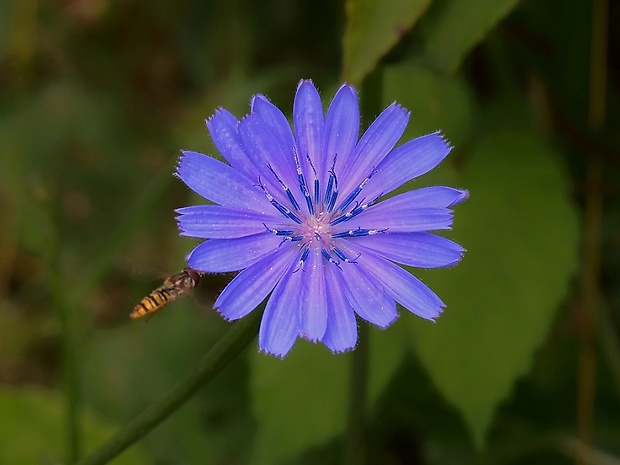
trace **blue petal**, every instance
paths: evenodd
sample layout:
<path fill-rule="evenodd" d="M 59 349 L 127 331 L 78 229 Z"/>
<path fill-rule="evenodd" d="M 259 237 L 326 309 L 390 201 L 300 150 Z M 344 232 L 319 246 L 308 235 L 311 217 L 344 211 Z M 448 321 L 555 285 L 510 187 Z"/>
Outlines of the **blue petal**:
<path fill-rule="evenodd" d="M 327 173 L 332 166 L 335 157 L 337 157 L 337 166 L 341 167 L 344 160 L 348 159 L 358 140 L 360 124 L 360 118 L 357 94 L 354 88 L 348 85 L 343 85 L 336 94 L 328 109 L 325 121 L 324 132 L 324 154 L 323 167 L 316 169 L 323 173 Z M 325 177 L 320 182 L 325 183 Z"/>
<path fill-rule="evenodd" d="M 327 318 L 328 324 L 322 341 L 328 348 L 334 352 L 343 352 L 356 346 L 357 339 L 357 323 L 354 311 L 350 304 L 346 298 L 344 289 L 345 285 L 342 275 L 342 271 L 331 265 L 325 265 L 326 290 L 328 314 Z"/>
<path fill-rule="evenodd" d="M 405 308 L 415 314 L 425 319 L 433 320 L 439 316 L 445 305 L 434 292 L 411 274 L 399 266 L 379 256 L 368 250 L 359 249 L 350 244 L 343 247 L 349 254 L 361 254 L 357 260 L 359 266 L 363 268 L 374 277 L 388 295 Z"/>
<path fill-rule="evenodd" d="M 379 234 L 351 239 L 356 245 L 360 245 L 375 251 L 385 258 L 406 265 L 424 268 L 432 268 L 450 266 L 454 265 L 460 261 L 465 250 L 461 246 L 450 240 L 434 234 L 423 232 L 415 232 L 413 233 L 397 233 Z"/>
<path fill-rule="evenodd" d="M 403 205 L 382 207 L 383 202 L 379 205 L 370 208 L 365 212 L 353 219 L 337 225 L 334 229 L 334 233 L 343 233 L 348 231 L 354 233 L 358 230 L 372 230 L 376 235 L 382 232 L 393 233 L 404 233 L 450 229 L 453 221 L 453 211 L 447 208 L 418 208 L 414 206 Z"/>
<path fill-rule="evenodd" d="M 296 288 L 299 296 L 299 304 L 301 336 L 311 341 L 317 341 L 322 339 L 325 333 L 327 325 L 327 302 L 325 286 L 324 266 L 321 253 L 317 250 L 311 250 L 307 260 L 303 265 L 301 269 L 296 272 L 294 277 L 288 285 Z M 296 277 L 298 282 L 294 283 Z"/>
<path fill-rule="evenodd" d="M 327 180 L 325 162 L 321 145 L 323 137 L 323 105 L 318 92 L 311 81 L 300 81 L 293 105 L 293 119 L 295 130 L 295 137 L 297 141 L 299 160 L 307 185 L 313 184 L 315 178 L 320 181 L 320 187 Z M 308 162 L 307 157 L 312 161 L 313 170 Z"/>
<path fill-rule="evenodd" d="M 431 186 L 407 192 L 403 194 L 393 197 L 393 199 L 399 199 L 398 202 L 411 203 L 420 208 L 436 208 L 451 207 L 460 203 L 469 196 L 468 190 L 461 190 L 443 186 Z"/>
<path fill-rule="evenodd" d="M 259 349 L 265 352 L 276 356 L 283 357 L 289 352 L 299 335 L 300 330 L 298 318 L 299 289 L 289 285 L 290 281 L 294 275 L 292 272 L 295 265 L 294 263 L 277 284 L 272 294 L 267 303 L 261 322 L 259 333 Z"/>
<path fill-rule="evenodd" d="M 265 123 L 258 114 L 251 114 L 243 119 L 239 126 L 239 132 L 245 148 L 262 173 L 261 180 L 268 188 L 271 195 L 281 203 L 292 210 L 293 208 L 279 181 L 270 171 L 268 167 L 272 168 L 277 174 L 280 179 L 293 193 L 299 203 L 300 193 L 293 153 L 294 145 L 285 147 L 280 142 L 270 126 Z M 264 109 L 268 104 L 257 97 L 255 107 Z M 269 113 L 265 110 L 259 113 Z M 290 127 L 286 129 L 291 132 Z"/>
<path fill-rule="evenodd" d="M 272 254 L 269 254 L 256 263 L 250 266 L 241 272 L 229 283 L 216 300 L 214 306 L 227 320 L 234 320 L 244 317 L 258 306 L 273 289 L 276 284 L 282 277 L 284 273 L 291 265 L 297 253 L 296 248 L 289 247 Z"/>
<path fill-rule="evenodd" d="M 251 179 L 256 179 L 258 174 L 256 167 L 245 151 L 238 131 L 238 126 L 239 122 L 235 116 L 227 110 L 220 108 L 206 122 L 209 131 L 212 139 L 217 149 L 233 168 L 243 173 Z"/>
<path fill-rule="evenodd" d="M 368 198 L 374 198 L 381 194 L 386 194 L 399 187 L 406 182 L 424 174 L 434 168 L 447 156 L 451 149 L 449 145 L 442 137 L 441 133 L 438 132 L 422 136 L 407 142 L 390 152 L 377 167 L 377 172 L 368 183 L 364 190 L 365 194 Z"/>
<path fill-rule="evenodd" d="M 469 192 L 441 186 L 435 186 L 407 192 L 385 200 L 369 208 L 351 220 L 341 223 L 335 232 L 340 232 L 359 228 L 364 229 L 386 230 L 388 232 L 410 232 L 449 229 L 452 223 L 452 212 L 448 207 L 452 206 L 467 198 Z"/>
<path fill-rule="evenodd" d="M 347 299 L 359 316 L 365 320 L 382 328 L 389 326 L 398 316 L 394 300 L 384 293 L 382 289 L 377 286 L 378 282 L 376 279 L 362 270 L 358 263 L 342 263 L 343 280 L 346 284 L 345 289 Z"/>
<path fill-rule="evenodd" d="M 273 105 L 265 96 L 260 95 L 253 97 L 252 104 L 252 114 L 258 116 L 270 130 L 278 144 L 283 154 L 288 157 L 292 155 L 295 142 L 289 121 L 279 108 Z"/>
<path fill-rule="evenodd" d="M 385 200 L 367 210 L 368 212 L 381 206 L 382 209 L 389 208 L 400 208 L 404 207 L 425 209 L 430 208 L 447 208 L 455 205 L 466 199 L 469 194 L 467 190 L 460 190 L 448 187 L 438 186 L 433 186 L 406 192 Z"/>
<path fill-rule="evenodd" d="M 196 152 L 184 151 L 177 168 L 177 176 L 192 190 L 203 197 L 215 203 L 228 207 L 252 210 L 257 209 L 257 205 L 268 208 L 269 204 L 263 192 L 251 181 L 228 165 L 210 157 Z"/>
<path fill-rule="evenodd" d="M 337 170 L 343 180 L 341 189 L 343 199 L 366 178 L 389 153 L 400 138 L 406 128 L 409 117 L 408 111 L 399 105 L 395 103 L 385 109 L 374 121 L 364 134 L 348 159 L 343 160 L 342 170 Z"/>
<path fill-rule="evenodd" d="M 282 239 L 269 232 L 265 232 L 257 234 L 233 239 L 210 239 L 199 244 L 187 257 L 188 267 L 205 272 L 226 272 L 239 270 L 251 265 L 267 254 L 276 252 L 280 247 L 290 246 L 290 244 L 283 244 Z"/>
<path fill-rule="evenodd" d="M 317 178 L 323 183 L 326 179 L 325 166 L 321 147 L 324 119 L 322 103 L 318 92 L 310 80 L 302 80 L 299 85 L 295 97 L 293 109 L 293 116 L 295 135 L 299 150 L 300 161 L 304 162 L 302 166 L 306 167 L 304 174 L 307 180 L 313 179 L 308 165 L 305 161 L 305 157 L 309 156 L 317 172 Z"/>
<path fill-rule="evenodd" d="M 206 239 L 227 239 L 257 234 L 266 230 L 265 224 L 274 224 L 281 223 L 282 218 L 247 210 L 233 209 L 216 205 L 200 205 L 181 208 L 174 210 L 181 215 L 176 217 L 181 235 Z"/>

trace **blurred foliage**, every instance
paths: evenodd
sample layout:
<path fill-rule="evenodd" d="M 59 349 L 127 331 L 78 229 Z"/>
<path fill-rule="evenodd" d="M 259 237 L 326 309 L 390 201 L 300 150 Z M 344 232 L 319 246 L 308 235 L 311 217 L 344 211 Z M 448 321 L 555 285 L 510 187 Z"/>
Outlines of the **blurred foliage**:
<path fill-rule="evenodd" d="M 461 265 L 453 269 L 418 272 L 449 305 L 435 325 L 402 312 L 400 320 L 388 331 L 369 330 L 368 422 L 365 426 L 367 464 L 562 464 L 576 461 L 580 438 L 593 438 L 592 464 L 620 462 L 620 97 L 620 29 L 609 24 L 620 15 L 618 1 L 390 0 L 149 1 L 68 0 L 47 2 L 8 0 L 0 3 L 0 258 L 0 463 L 67 463 L 88 452 L 137 415 L 186 374 L 228 327 L 210 308 L 230 276 L 210 276 L 191 298 L 174 304 L 145 325 L 127 318 L 135 303 L 168 273 L 179 270 L 194 241 L 177 236 L 173 209 L 200 201 L 171 175 L 180 148 L 216 154 L 203 124 L 219 105 L 243 116 L 252 93 L 265 93 L 289 115 L 297 81 L 312 77 L 327 100 L 343 79 L 359 86 L 371 71 L 380 76 L 383 104 L 397 100 L 413 112 L 406 138 L 441 129 L 455 149 L 439 170 L 409 184 L 408 188 L 440 183 L 469 189 L 472 197 L 456 210 L 453 238 L 469 250 Z M 341 463 L 350 388 L 349 367 L 353 354 L 331 355 L 324 348 L 300 341 L 285 361 L 270 359 L 252 348 L 200 394 L 114 463 L 199 464 Z"/>

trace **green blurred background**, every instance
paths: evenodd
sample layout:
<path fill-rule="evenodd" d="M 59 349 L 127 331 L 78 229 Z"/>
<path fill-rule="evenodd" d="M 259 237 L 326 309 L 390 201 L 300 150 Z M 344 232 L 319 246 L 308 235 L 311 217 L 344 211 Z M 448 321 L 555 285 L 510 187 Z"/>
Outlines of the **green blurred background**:
<path fill-rule="evenodd" d="M 347 0 L 183 1 L 5 0 L 0 5 L 0 465 L 70 463 L 90 453 L 186 374 L 229 326 L 212 309 L 212 302 L 232 276 L 209 276 L 191 297 L 172 304 L 147 324 L 127 318 L 134 305 L 169 274 L 178 271 L 195 242 L 178 236 L 173 209 L 201 201 L 172 176 L 180 148 L 215 154 L 203 122 L 220 105 L 242 117 L 252 94 L 265 93 L 290 116 L 295 86 L 301 78 L 313 78 L 327 103 L 343 80 L 379 94 L 382 107 L 397 99 L 412 112 L 407 138 L 442 129 L 455 148 L 441 168 L 409 184 L 410 188 L 440 183 L 470 189 L 471 198 L 456 209 L 454 230 L 447 234 L 469 250 L 461 264 L 453 269 L 416 272 L 449 306 L 435 325 L 402 311 L 399 321 L 386 331 L 371 329 L 363 340 L 369 356 L 362 461 L 369 464 L 620 464 L 620 70 L 619 3 L 605 0 Z M 353 354 L 331 355 L 324 347 L 300 341 L 283 362 L 258 353 L 255 342 L 211 384 L 144 439 L 111 462 L 121 464 L 341 464 L 349 395 L 363 387 L 349 378 Z M 366 125 L 376 114 L 362 114 Z"/>

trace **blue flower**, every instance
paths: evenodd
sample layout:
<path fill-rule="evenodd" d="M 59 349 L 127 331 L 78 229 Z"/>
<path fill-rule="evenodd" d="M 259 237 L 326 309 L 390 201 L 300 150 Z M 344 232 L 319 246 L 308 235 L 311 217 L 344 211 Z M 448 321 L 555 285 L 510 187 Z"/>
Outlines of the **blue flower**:
<path fill-rule="evenodd" d="M 445 304 L 426 286 L 398 264 L 426 268 L 451 266 L 461 259 L 464 249 L 454 242 L 428 231 L 451 229 L 452 207 L 467 198 L 468 192 L 447 187 L 429 187 L 410 191 L 382 200 L 382 196 L 437 166 L 452 149 L 439 133 L 428 134 L 394 147 L 406 128 L 410 113 L 395 102 L 384 110 L 358 141 L 360 120 L 356 90 L 350 84 L 341 86 L 325 114 L 319 94 L 311 81 L 305 80 L 298 85 L 293 108 L 293 131 L 285 115 L 263 95 L 253 96 L 250 113 L 239 122 L 229 111 L 220 108 L 206 123 L 212 138 L 227 164 L 200 153 L 184 151 L 176 172 L 186 185 L 213 204 L 185 207 L 177 210 L 181 235 L 204 239 L 187 257 L 189 267 L 209 274 L 241 270 L 216 299 L 215 308 L 229 321 L 244 317 L 268 297 L 259 332 L 259 349 L 277 356 L 286 356 L 298 337 L 321 342 L 336 353 L 353 348 L 357 340 L 357 316 L 383 329 L 398 318 L 396 303 L 422 318 L 432 320 L 439 316 Z"/>

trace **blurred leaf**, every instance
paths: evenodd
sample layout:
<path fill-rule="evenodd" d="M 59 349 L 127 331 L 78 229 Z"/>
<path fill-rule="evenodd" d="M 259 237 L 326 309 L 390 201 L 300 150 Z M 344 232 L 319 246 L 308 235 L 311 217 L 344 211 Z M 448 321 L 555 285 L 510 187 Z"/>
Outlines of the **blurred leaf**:
<path fill-rule="evenodd" d="M 427 52 L 433 62 L 441 69 L 451 73 L 457 69 L 467 53 L 477 44 L 483 40 L 488 32 L 502 19 L 509 14 L 517 4 L 519 0 L 436 0 L 426 17 L 424 32 Z"/>
<path fill-rule="evenodd" d="M 252 378 L 251 389 L 254 412 L 258 422 L 257 444 L 253 463 L 261 464 L 265 463 L 276 464 L 299 455 L 311 447 L 320 445 L 342 433 L 346 427 L 352 353 L 333 354 L 321 345 L 310 344 L 305 341 L 298 341 L 290 354 L 283 361 L 257 352 L 251 359 Z M 370 330 L 370 351 L 368 395 L 369 405 L 373 405 L 398 367 L 405 352 L 406 346 L 401 339 L 394 339 L 395 333 L 389 331 Z"/>
<path fill-rule="evenodd" d="M 63 426 L 65 422 L 65 399 L 56 393 L 35 389 L 22 389 L 18 390 L 2 389 L 0 393 L 0 436 L 2 440 L 0 451 L 0 463 L 18 465 L 63 463 L 64 446 L 67 442 L 63 433 Z M 86 450 L 92 450 L 110 437 L 116 428 L 85 412 L 81 423 Z M 134 446 L 118 457 L 114 463 L 119 465 L 126 464 L 136 465 L 149 463 L 141 450 Z"/>
<path fill-rule="evenodd" d="M 343 68 L 342 79 L 352 84 L 359 85 L 369 72 L 373 70 L 379 61 L 400 39 L 414 24 L 424 12 L 430 3 L 430 0 L 348 0 L 346 4 L 347 22 L 346 29 L 343 40 Z"/>
<path fill-rule="evenodd" d="M 420 63 L 411 62 L 399 65 L 386 67 L 383 74 L 383 101 L 386 106 L 395 100 L 411 111 L 411 119 L 402 140 L 408 139 L 439 130 L 443 132 L 452 145 L 458 146 L 467 136 L 473 119 L 473 100 L 470 89 L 460 76 L 443 76 L 439 75 Z"/>
<path fill-rule="evenodd" d="M 471 190 L 471 198 L 457 208 L 455 227 L 458 239 L 468 250 L 462 263 L 453 269 L 427 274 L 429 284 L 446 301 L 448 309 L 435 325 L 408 318 L 415 336 L 411 338 L 412 344 L 437 386 L 447 399 L 459 409 L 468 423 L 477 445 L 481 446 L 497 405 L 508 397 L 516 379 L 529 370 L 534 353 L 544 340 L 560 303 L 567 291 L 570 278 L 576 270 L 579 235 L 576 213 L 567 198 L 568 180 L 554 153 L 533 132 L 512 130 L 491 135 L 474 147 L 457 183 Z"/>

